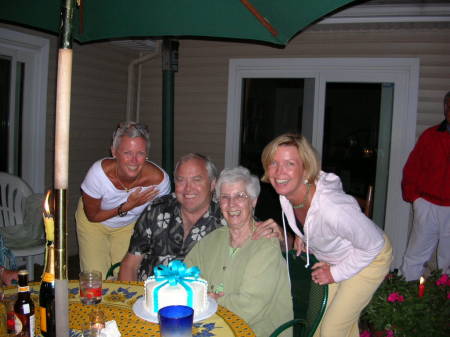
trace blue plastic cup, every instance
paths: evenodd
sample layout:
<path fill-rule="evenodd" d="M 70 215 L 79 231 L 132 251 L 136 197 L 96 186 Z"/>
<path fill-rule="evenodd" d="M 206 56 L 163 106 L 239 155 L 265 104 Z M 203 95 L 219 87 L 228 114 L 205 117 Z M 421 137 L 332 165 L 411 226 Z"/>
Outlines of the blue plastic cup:
<path fill-rule="evenodd" d="M 179 305 L 169 306 L 163 308 L 158 311 L 160 325 L 161 337 L 192 337 L 192 331 L 194 310 L 191 307 Z"/>

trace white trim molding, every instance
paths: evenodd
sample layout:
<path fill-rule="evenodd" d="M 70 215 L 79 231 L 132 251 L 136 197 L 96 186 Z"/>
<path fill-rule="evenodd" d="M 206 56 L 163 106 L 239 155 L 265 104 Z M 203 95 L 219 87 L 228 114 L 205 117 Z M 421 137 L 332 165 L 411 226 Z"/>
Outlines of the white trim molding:
<path fill-rule="evenodd" d="M 384 2 L 370 2 L 359 5 L 353 6 L 338 12 L 318 22 L 318 24 L 331 24 L 354 23 L 370 23 L 393 22 L 450 22 L 450 3 L 430 3 L 416 2 L 412 1 L 408 4 L 404 4 Z"/>
<path fill-rule="evenodd" d="M 13 51 L 18 60 L 22 62 L 26 62 L 25 86 L 25 90 L 23 106 L 22 142 L 23 146 L 22 150 L 22 176 L 32 188 L 34 192 L 39 193 L 44 191 L 46 127 L 47 101 L 48 68 L 49 58 L 49 49 L 50 43 L 48 39 L 11 30 L 10 29 L 0 28 L 0 47 Z"/>

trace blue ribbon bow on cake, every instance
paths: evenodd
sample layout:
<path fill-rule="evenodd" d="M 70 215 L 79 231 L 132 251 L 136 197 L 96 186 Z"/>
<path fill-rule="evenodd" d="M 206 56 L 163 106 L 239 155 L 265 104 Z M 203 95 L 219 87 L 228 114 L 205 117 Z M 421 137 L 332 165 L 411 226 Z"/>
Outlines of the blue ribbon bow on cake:
<path fill-rule="evenodd" d="M 158 305 L 158 293 L 161 288 L 167 285 L 171 286 L 175 286 L 180 285 L 186 290 L 187 296 L 187 305 L 191 307 L 193 306 L 193 292 L 191 288 L 188 283 L 194 281 L 198 279 L 200 275 L 200 269 L 194 266 L 189 268 L 182 262 L 178 260 L 174 260 L 167 265 L 169 266 L 159 265 L 154 268 L 155 281 L 161 281 L 162 283 L 156 287 L 155 287 L 153 291 L 154 307 L 155 312 L 159 310 Z"/>

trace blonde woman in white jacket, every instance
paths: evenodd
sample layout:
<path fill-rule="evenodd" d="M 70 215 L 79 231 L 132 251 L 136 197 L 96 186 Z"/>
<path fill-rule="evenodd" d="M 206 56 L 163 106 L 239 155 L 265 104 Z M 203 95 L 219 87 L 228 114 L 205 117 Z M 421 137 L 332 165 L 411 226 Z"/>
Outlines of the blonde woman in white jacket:
<path fill-rule="evenodd" d="M 363 214 L 355 199 L 343 191 L 341 182 L 338 176 L 320 171 L 320 163 L 314 149 L 303 136 L 295 134 L 285 134 L 276 138 L 267 145 L 262 154 L 262 162 L 265 172 L 262 180 L 271 183 L 275 190 L 279 194 L 283 215 L 296 235 L 294 246 L 298 252 L 303 251 L 314 254 L 320 262 L 314 265 L 312 276 L 314 283 L 329 285 L 329 297 L 325 314 L 315 336 L 328 337 L 359 337 L 358 320 L 361 312 L 368 303 L 388 272 L 392 259 L 392 248 L 388 238 L 379 227 Z"/>

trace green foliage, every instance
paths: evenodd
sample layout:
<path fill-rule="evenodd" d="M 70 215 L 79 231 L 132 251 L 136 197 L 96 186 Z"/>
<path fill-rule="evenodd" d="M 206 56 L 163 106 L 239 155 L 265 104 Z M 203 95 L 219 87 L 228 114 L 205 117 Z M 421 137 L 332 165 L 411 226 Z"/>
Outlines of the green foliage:
<path fill-rule="evenodd" d="M 386 336 L 407 337 L 446 337 L 450 336 L 450 277 L 435 270 L 426 281 L 425 286 L 425 294 L 422 298 L 418 296 L 418 282 L 408 282 L 402 277 L 393 274 L 389 274 L 374 295 L 371 301 L 364 311 L 361 317 L 362 324 L 370 327 L 372 331 L 387 331 Z"/>

